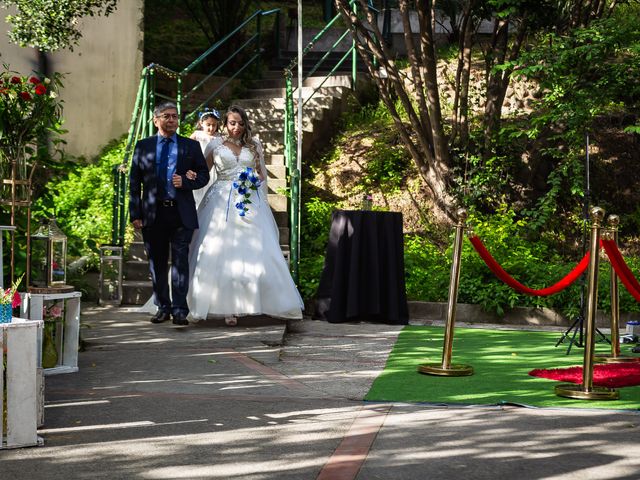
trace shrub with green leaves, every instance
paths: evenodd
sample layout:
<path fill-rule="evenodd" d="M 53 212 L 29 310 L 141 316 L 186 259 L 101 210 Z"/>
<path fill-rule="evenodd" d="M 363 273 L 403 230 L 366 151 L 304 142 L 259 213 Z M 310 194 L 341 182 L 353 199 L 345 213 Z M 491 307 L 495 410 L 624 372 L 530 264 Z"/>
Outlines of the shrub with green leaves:
<path fill-rule="evenodd" d="M 45 193 L 34 203 L 33 212 L 35 218 L 55 216 L 58 224 L 68 237 L 69 256 L 79 256 L 97 252 L 97 245 L 111 243 L 113 188 L 113 169 L 122 162 L 125 144 L 124 140 L 110 142 L 93 161 L 84 165 L 80 164 L 65 175 L 52 179 L 47 183 Z"/>

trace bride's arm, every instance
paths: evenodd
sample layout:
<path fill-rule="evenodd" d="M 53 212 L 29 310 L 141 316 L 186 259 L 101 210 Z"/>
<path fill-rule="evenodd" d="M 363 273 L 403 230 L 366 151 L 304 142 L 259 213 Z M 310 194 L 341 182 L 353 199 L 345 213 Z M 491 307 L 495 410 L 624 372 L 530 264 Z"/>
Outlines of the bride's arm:
<path fill-rule="evenodd" d="M 215 169 L 213 169 L 214 163 L 214 159 L 215 151 L 221 146 L 223 142 L 221 137 L 213 137 L 206 146 L 203 153 L 209 169 L 211 174 L 215 174 Z"/>
<path fill-rule="evenodd" d="M 267 180 L 268 176 L 264 156 L 264 150 L 262 144 L 258 138 L 253 138 L 253 141 L 256 147 L 257 159 L 256 157 L 255 166 L 256 170 L 261 179 L 261 189 L 264 193 L 266 196 L 268 191 L 267 184 Z"/>

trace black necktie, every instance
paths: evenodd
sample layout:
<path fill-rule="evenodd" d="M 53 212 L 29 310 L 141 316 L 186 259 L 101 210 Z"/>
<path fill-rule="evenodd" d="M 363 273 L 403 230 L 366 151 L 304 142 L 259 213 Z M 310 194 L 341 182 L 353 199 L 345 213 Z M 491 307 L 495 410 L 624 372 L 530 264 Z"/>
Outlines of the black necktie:
<path fill-rule="evenodd" d="M 167 198 L 167 171 L 170 147 L 171 147 L 172 139 L 170 138 L 163 138 L 161 142 L 163 144 L 162 146 L 158 170 L 158 199 L 163 200 Z"/>

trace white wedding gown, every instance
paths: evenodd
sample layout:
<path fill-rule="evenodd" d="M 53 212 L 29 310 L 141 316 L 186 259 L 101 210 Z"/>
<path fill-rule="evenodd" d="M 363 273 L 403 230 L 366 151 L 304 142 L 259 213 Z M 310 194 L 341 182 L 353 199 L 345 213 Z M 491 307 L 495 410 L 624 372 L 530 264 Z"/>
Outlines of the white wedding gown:
<path fill-rule="evenodd" d="M 278 228 L 267 201 L 266 172 L 262 159 L 262 148 L 258 141 L 256 149 L 265 180 L 259 190 L 252 192 L 246 215 L 241 217 L 235 205 L 238 201 L 233 184 L 241 171 L 256 164 L 252 151 L 244 146 L 237 157 L 218 137 L 207 145 L 205 157 L 213 156 L 216 181 L 207 191 L 198 208 L 199 229 L 194 234 L 190 249 L 190 284 L 187 298 L 191 319 L 198 321 L 210 317 L 240 316 L 264 314 L 282 318 L 302 318 L 303 303 L 290 274 L 279 244 Z"/>
<path fill-rule="evenodd" d="M 197 130 L 193 132 L 192 138 L 199 142 L 199 143 L 204 154 L 206 147 L 210 141 L 214 138 L 220 138 L 220 134 L 216 133 L 213 138 L 211 137 L 201 130 Z M 213 167 L 210 172 L 210 179 L 207 185 L 202 188 L 193 191 L 193 196 L 197 207 L 206 193 L 209 187 L 214 183 L 215 179 L 215 170 Z"/>

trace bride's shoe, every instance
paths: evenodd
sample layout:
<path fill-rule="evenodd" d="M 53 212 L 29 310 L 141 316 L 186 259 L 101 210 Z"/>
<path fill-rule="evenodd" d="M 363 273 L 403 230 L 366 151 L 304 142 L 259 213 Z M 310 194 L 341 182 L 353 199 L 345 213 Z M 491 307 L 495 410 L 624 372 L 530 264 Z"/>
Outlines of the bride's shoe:
<path fill-rule="evenodd" d="M 237 318 L 233 316 L 228 316 L 230 317 L 225 317 L 225 321 L 226 325 L 231 326 L 236 326 L 237 324 Z"/>

